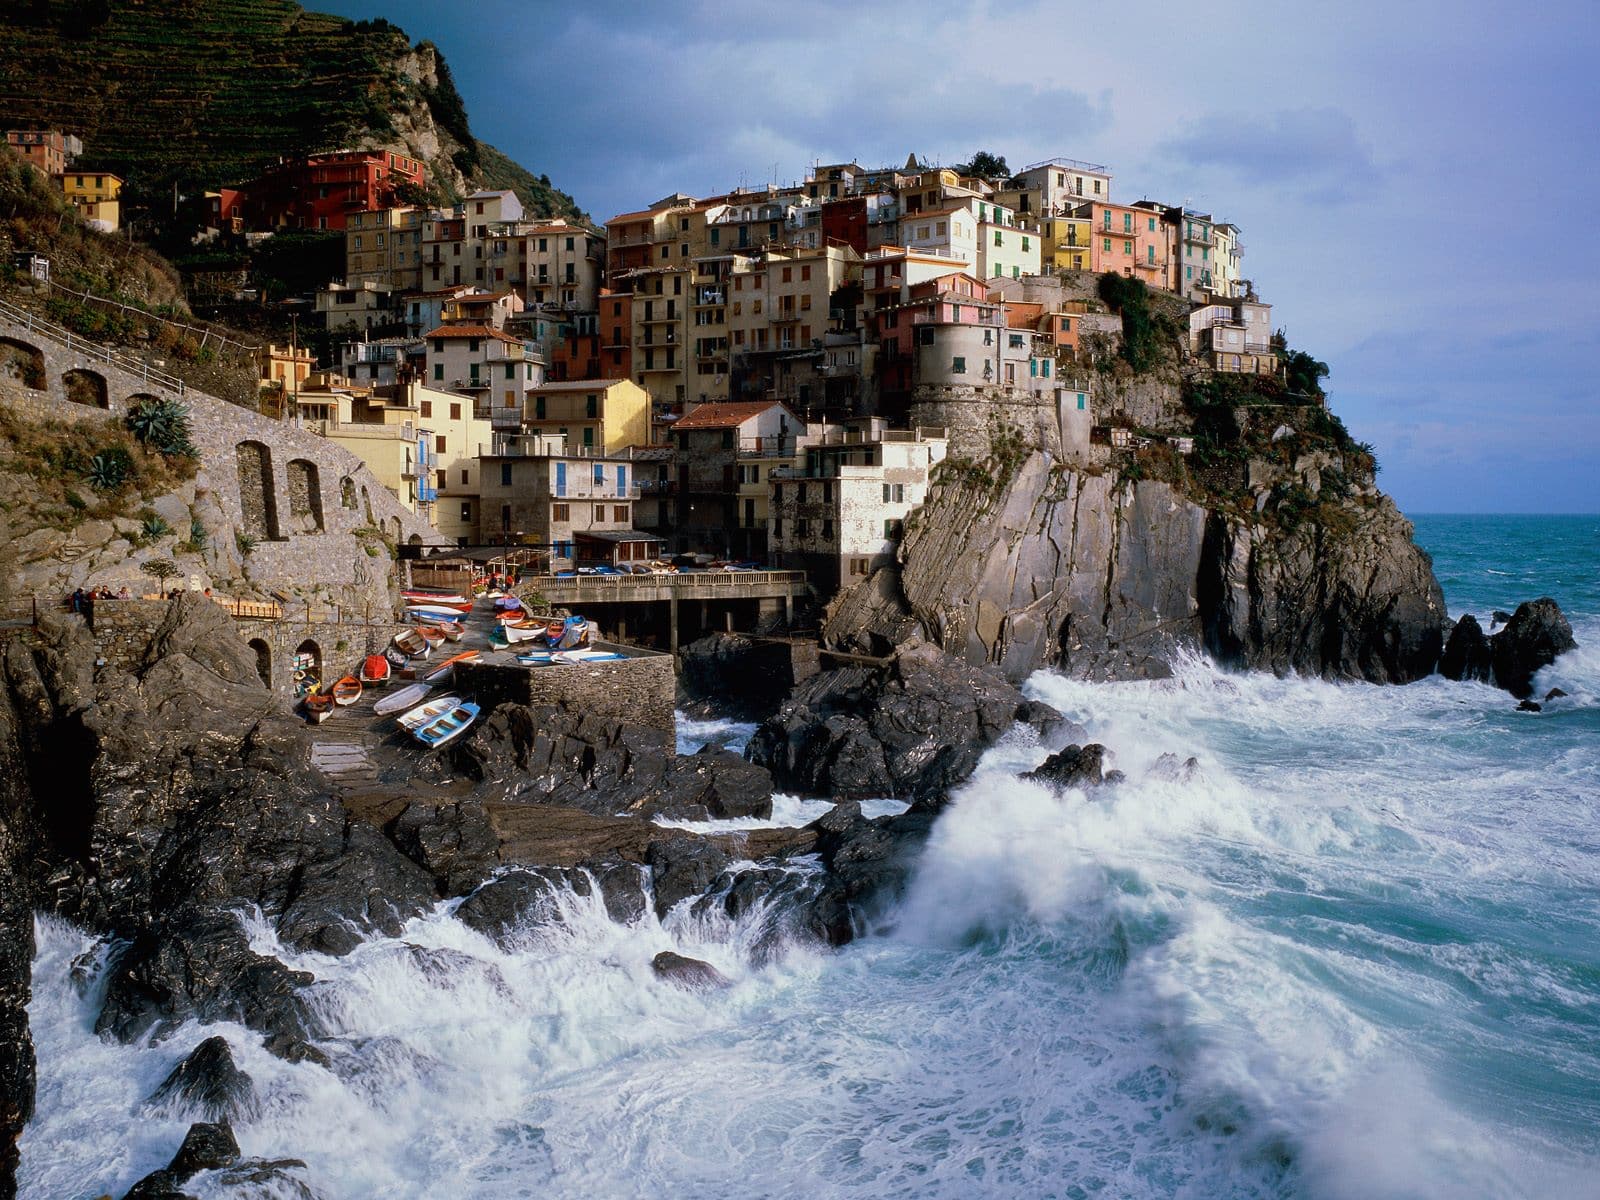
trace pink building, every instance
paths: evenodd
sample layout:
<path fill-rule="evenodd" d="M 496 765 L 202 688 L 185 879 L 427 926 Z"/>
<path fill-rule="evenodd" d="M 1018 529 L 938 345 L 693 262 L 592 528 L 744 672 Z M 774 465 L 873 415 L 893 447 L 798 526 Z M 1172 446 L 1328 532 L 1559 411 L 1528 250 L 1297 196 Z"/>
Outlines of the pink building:
<path fill-rule="evenodd" d="M 1169 288 L 1176 260 L 1172 246 L 1176 228 L 1164 219 L 1164 209 L 1096 202 L 1092 206 L 1091 265 L 1096 274 L 1108 271 L 1142 279 L 1149 286 Z"/>

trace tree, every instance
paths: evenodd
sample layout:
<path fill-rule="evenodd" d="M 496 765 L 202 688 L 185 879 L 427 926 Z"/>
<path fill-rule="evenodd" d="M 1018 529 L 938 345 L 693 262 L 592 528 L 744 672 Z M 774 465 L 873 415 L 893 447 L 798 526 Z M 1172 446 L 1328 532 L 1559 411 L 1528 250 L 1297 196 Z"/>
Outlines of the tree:
<path fill-rule="evenodd" d="M 144 561 L 140 566 L 140 570 L 162 582 L 181 574 L 180 570 L 170 559 L 162 558 L 155 558 Z"/>
<path fill-rule="evenodd" d="M 1320 398 L 1324 397 L 1321 381 L 1329 376 L 1330 370 L 1327 364 L 1316 359 L 1305 351 L 1291 350 L 1283 354 L 1286 387 L 1289 392 Z"/>
<path fill-rule="evenodd" d="M 972 176 L 992 181 L 1009 179 L 1011 175 L 1004 156 L 997 156 L 987 150 L 976 152 L 969 162 L 957 165 L 954 169 L 961 175 Z"/>

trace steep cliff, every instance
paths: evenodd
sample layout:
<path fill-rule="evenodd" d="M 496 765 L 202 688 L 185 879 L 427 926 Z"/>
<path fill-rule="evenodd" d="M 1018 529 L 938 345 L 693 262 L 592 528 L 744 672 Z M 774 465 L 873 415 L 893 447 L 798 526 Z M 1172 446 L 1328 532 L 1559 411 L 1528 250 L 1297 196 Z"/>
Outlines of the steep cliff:
<path fill-rule="evenodd" d="M 1240 666 L 1387 682 L 1409 681 L 1433 671 L 1441 649 L 1446 607 L 1427 555 L 1411 541 L 1411 525 L 1373 484 L 1370 452 L 1354 443 L 1320 403 L 1264 404 L 1260 395 L 1228 393 L 1219 401 L 1189 374 L 1185 383 L 1149 378 L 1139 387 L 1108 379 L 1107 395 L 1135 398 L 1149 421 L 1164 413 L 1163 425 L 1143 448 L 1071 447 L 1031 430 L 991 429 L 984 448 L 942 463 L 927 502 L 908 523 L 896 564 L 841 595 L 829 612 L 824 637 L 835 645 L 875 650 L 922 637 L 974 663 L 993 663 L 1015 680 L 1044 665 L 1093 679 L 1164 675 L 1173 656 L 1188 648 Z M 1161 431 L 1196 437 L 1196 454 L 1185 457 L 1159 441 Z"/>

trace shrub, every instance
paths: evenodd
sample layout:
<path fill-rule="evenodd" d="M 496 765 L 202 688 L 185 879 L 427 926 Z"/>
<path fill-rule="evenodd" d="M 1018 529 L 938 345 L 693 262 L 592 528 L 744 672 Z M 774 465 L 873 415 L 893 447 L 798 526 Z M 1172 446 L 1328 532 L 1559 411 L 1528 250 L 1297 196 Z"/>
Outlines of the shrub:
<path fill-rule="evenodd" d="M 173 533 L 171 525 L 159 515 L 154 513 L 149 513 L 143 516 L 141 531 L 142 535 L 147 542 L 154 542 Z"/>
<path fill-rule="evenodd" d="M 198 550 L 204 548 L 208 542 L 208 532 L 200 518 L 196 517 L 191 519 L 188 541 L 189 545 Z"/>
<path fill-rule="evenodd" d="M 256 546 L 256 539 L 252 536 L 242 532 L 236 532 L 236 545 L 238 550 L 241 555 L 248 555 L 253 551 Z"/>
<path fill-rule="evenodd" d="M 123 485 L 133 473 L 133 461 L 127 451 L 116 446 L 98 452 L 89 460 L 86 475 L 88 481 L 95 490 L 103 492 L 114 491 Z"/>
<path fill-rule="evenodd" d="M 171 560 L 163 558 L 153 558 L 140 563 L 140 570 L 162 582 L 181 574 L 180 570 Z"/>
<path fill-rule="evenodd" d="M 171 399 L 145 401 L 127 416 L 128 428 L 141 443 L 168 456 L 197 457 L 197 452 L 191 440 L 188 410 L 183 404 Z"/>

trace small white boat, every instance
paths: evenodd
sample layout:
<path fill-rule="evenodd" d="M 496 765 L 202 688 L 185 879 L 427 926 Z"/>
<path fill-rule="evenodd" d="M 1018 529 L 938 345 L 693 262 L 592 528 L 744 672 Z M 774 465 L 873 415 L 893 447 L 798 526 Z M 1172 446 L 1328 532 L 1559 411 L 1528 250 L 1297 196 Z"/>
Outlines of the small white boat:
<path fill-rule="evenodd" d="M 513 645 L 543 637 L 543 626 L 532 627 L 522 626 L 501 626 L 491 632 L 491 642 Z"/>
<path fill-rule="evenodd" d="M 448 712 L 462 702 L 461 696 L 451 694 L 440 697 L 422 704 L 404 713 L 397 718 L 398 723 L 409 732 L 413 732 Z"/>
<path fill-rule="evenodd" d="M 441 605 L 455 607 L 465 606 L 469 607 L 474 603 L 472 599 L 459 593 L 437 592 L 426 589 L 404 589 L 400 594 L 407 603 Z"/>
<path fill-rule="evenodd" d="M 409 658 L 427 657 L 433 645 L 417 629 L 408 629 L 396 634 L 392 640 L 393 647 Z"/>
<path fill-rule="evenodd" d="M 613 652 L 585 648 L 561 651 L 551 654 L 551 661 L 571 665 L 578 665 L 595 662 L 617 660 L 621 659 L 623 655 Z"/>
<path fill-rule="evenodd" d="M 452 673 L 456 663 L 474 661 L 480 656 L 480 651 L 472 650 L 455 655 L 445 660 L 423 678 L 429 683 L 440 682 Z"/>
<path fill-rule="evenodd" d="M 432 690 L 431 684 L 423 683 L 416 683 L 403 688 L 381 699 L 374 704 L 373 711 L 380 716 L 407 710 L 421 703 Z"/>
<path fill-rule="evenodd" d="M 405 611 L 408 618 L 428 620 L 438 622 L 448 621 L 453 622 L 464 621 L 468 614 L 461 610 L 447 606 L 431 604 L 411 604 L 406 607 Z"/>
<path fill-rule="evenodd" d="M 437 749 L 464 733 L 476 719 L 481 708 L 475 703 L 461 703 L 419 728 L 412 731 L 415 738 L 430 748 Z"/>

